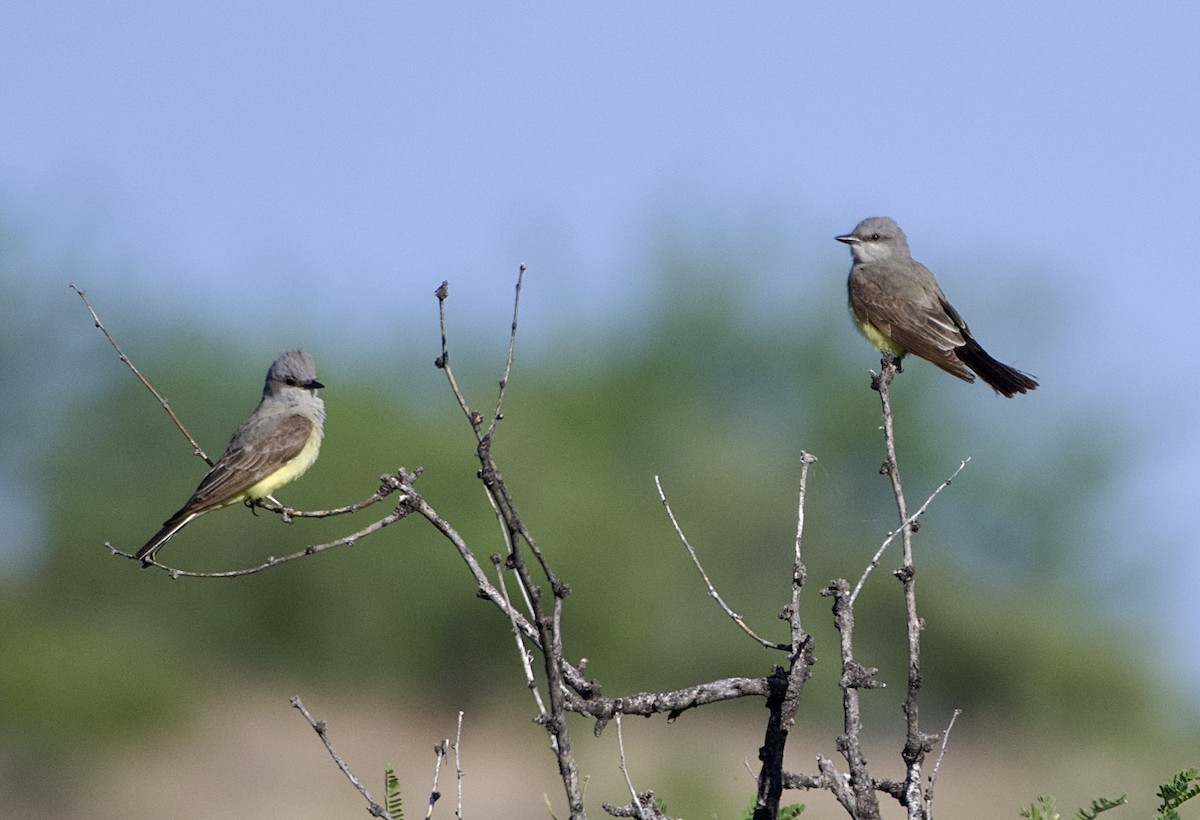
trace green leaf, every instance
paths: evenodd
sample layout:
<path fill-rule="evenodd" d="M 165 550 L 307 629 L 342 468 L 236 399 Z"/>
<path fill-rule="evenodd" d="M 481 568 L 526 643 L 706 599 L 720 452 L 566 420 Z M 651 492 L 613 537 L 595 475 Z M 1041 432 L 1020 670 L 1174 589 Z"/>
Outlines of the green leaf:
<path fill-rule="evenodd" d="M 1060 816 L 1056 810 L 1056 802 L 1054 797 L 1050 796 L 1039 796 L 1036 802 L 1028 808 L 1020 811 L 1020 816 L 1034 820 L 1059 820 Z"/>
<path fill-rule="evenodd" d="M 392 767 L 388 764 L 385 768 L 385 811 L 395 820 L 403 820 L 401 793 L 399 781 Z"/>
<path fill-rule="evenodd" d="M 1114 799 L 1104 798 L 1099 798 L 1093 801 L 1091 808 L 1087 810 L 1080 808 L 1076 814 L 1074 820 L 1093 820 L 1100 813 L 1116 807 L 1127 804 L 1127 796 L 1123 794 Z"/>

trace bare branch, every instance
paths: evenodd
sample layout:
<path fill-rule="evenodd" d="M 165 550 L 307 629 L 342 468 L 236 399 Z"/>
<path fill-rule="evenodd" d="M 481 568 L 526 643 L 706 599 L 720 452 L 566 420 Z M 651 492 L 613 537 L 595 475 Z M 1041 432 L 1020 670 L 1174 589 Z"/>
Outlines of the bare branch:
<path fill-rule="evenodd" d="M 96 327 L 102 332 L 118 355 L 120 360 L 127 365 L 134 374 L 153 395 L 169 416 L 176 426 L 192 446 L 194 454 L 201 458 L 211 467 L 214 463 L 184 426 L 171 407 L 169 401 L 158 392 L 156 388 L 149 382 L 121 349 L 112 335 L 102 322 L 97 313 L 87 298 L 86 293 L 73 284 L 68 286 L 77 293 L 83 301 L 94 321 Z"/>
<path fill-rule="evenodd" d="M 338 755 L 329 739 L 325 721 L 316 721 L 305 707 L 298 696 L 293 696 L 290 700 L 292 706 L 299 710 L 320 738 L 327 750 L 338 767 L 365 799 L 368 804 L 368 813 L 375 817 L 385 818 L 387 820 L 393 820 L 383 807 L 374 799 L 366 788 L 353 773 L 343 759 Z"/>
<path fill-rule="evenodd" d="M 884 685 L 874 679 L 877 669 L 865 667 L 855 660 L 853 650 L 854 614 L 849 599 L 849 585 L 844 579 L 837 579 L 822 594 L 833 598 L 834 625 L 839 634 L 841 655 L 841 677 L 839 685 L 843 692 L 843 707 L 844 719 L 843 732 L 837 739 L 837 747 L 847 762 L 849 769 L 849 789 L 855 805 L 851 815 L 860 820 L 868 820 L 881 817 L 874 784 L 867 768 L 866 760 L 862 752 L 861 737 L 862 726 L 858 692 L 859 688 L 878 688 Z"/>
<path fill-rule="evenodd" d="M 433 782 L 429 796 L 427 806 L 426 820 L 431 817 L 436 803 L 441 798 L 441 794 L 438 788 L 438 784 L 441 768 L 444 760 L 447 754 L 449 741 L 448 738 L 435 745 L 433 750 L 435 755 L 435 768 L 433 778 Z"/>
<path fill-rule="evenodd" d="M 454 746 L 457 794 L 457 798 L 455 816 L 458 820 L 462 820 L 463 786 L 463 779 L 464 775 L 461 764 L 461 737 L 464 713 L 460 710 L 457 717 L 457 726 Z"/>
<path fill-rule="evenodd" d="M 747 625 L 741 615 L 736 613 L 727 605 L 714 586 L 698 558 L 696 551 L 683 532 L 675 516 L 661 484 L 660 478 L 656 475 L 654 479 L 660 500 L 665 508 L 671 523 L 674 529 L 707 587 L 709 596 L 715 600 L 726 614 L 749 636 L 766 648 L 785 651 L 790 647 L 786 644 L 770 641 L 763 638 Z"/>
<path fill-rule="evenodd" d="M 513 364 L 517 330 L 520 299 L 523 277 L 526 270 L 525 265 L 520 264 L 514 297 L 513 312 L 507 358 L 504 374 L 499 383 L 499 391 L 495 408 L 486 435 L 487 439 L 493 435 L 497 422 L 503 418 L 502 407 L 505 394 Z"/>
<path fill-rule="evenodd" d="M 867 567 L 850 597 L 851 605 L 855 602 L 868 577 L 874 569 L 878 567 L 884 552 L 897 536 L 907 529 L 914 527 L 917 521 L 926 511 L 933 501 L 959 474 L 971 459 L 968 457 L 960 462 L 958 468 L 934 490 L 917 511 L 908 518 L 900 528 L 889 533 Z"/>
<path fill-rule="evenodd" d="M 613 699 L 596 696 L 586 699 L 572 696 L 568 698 L 566 706 L 569 710 L 595 718 L 597 723 L 594 733 L 599 735 L 608 722 L 619 712 L 628 715 L 650 716 L 655 714 L 666 713 L 670 722 L 689 709 L 707 704 L 749 696 L 767 696 L 770 690 L 768 678 L 755 678 L 733 677 L 695 685 L 668 692 L 645 692 Z"/>
<path fill-rule="evenodd" d="M 906 740 L 902 755 L 906 768 L 902 803 L 905 807 L 908 820 L 924 820 L 925 814 L 922 798 L 922 768 L 925 756 L 937 738 L 921 732 L 919 728 L 918 694 L 922 683 L 920 668 L 920 634 L 923 624 L 916 610 L 915 569 L 913 558 L 912 536 L 915 526 L 908 515 L 896 457 L 894 426 L 889 394 L 889 386 L 898 370 L 899 362 L 891 352 L 885 352 L 882 357 L 880 374 L 874 376 L 872 385 L 879 393 L 884 419 L 884 430 L 887 459 L 882 469 L 890 478 L 899 516 L 903 550 L 902 564 L 896 574 L 903 584 L 906 614 L 908 647 L 908 679 L 903 709 L 906 719 Z"/>
<path fill-rule="evenodd" d="M 962 709 L 955 709 L 947 726 L 942 734 L 941 745 L 939 753 L 929 777 L 929 782 L 925 792 L 926 816 L 927 820 L 933 820 L 933 795 L 939 769 L 945 754 L 949 736 L 957 719 L 961 713 Z"/>
<path fill-rule="evenodd" d="M 812 640 L 802 629 L 800 610 L 800 594 L 806 579 L 806 569 L 802 559 L 802 546 L 805 503 L 809 468 L 818 459 L 802 450 L 800 483 L 797 504 L 797 522 L 790 599 L 781 616 L 789 623 L 791 643 L 788 649 L 789 666 L 787 670 L 777 667 L 768 679 L 769 691 L 767 702 L 769 716 L 759 757 L 762 764 L 757 781 L 758 786 L 754 810 L 754 820 L 773 820 L 778 817 L 785 777 L 783 765 L 787 741 L 795 722 L 800 694 L 810 676 L 814 661 Z"/>
<path fill-rule="evenodd" d="M 646 820 L 645 810 L 634 786 L 626 764 L 626 758 L 623 737 L 621 713 L 617 712 L 614 717 L 617 729 L 619 756 L 619 770 L 623 775 L 631 796 L 631 805 L 637 809 L 637 817 Z"/>
<path fill-rule="evenodd" d="M 508 562 L 527 597 L 531 616 L 528 622 L 536 634 L 536 645 L 542 649 L 548 710 L 540 719 L 550 738 L 551 748 L 555 753 L 572 820 L 581 820 L 585 817 L 579 771 L 573 755 L 566 719 L 566 700 L 569 689 L 582 681 L 582 675 L 565 662 L 561 634 L 561 602 L 571 590 L 555 574 L 519 515 L 492 455 L 491 447 L 494 422 L 501 416 L 501 402 L 509 380 L 523 267 L 514 299 L 514 314 L 509 356 L 493 421 L 486 434 L 482 429 L 482 414 L 470 409 L 449 365 L 445 307 L 449 287 L 445 282 L 437 289 L 442 337 L 442 353 L 434 363 L 445 371 L 453 393 L 467 418 L 478 444 L 476 454 L 481 466 L 479 476 L 507 531 L 505 539 L 509 549 Z M 541 589 L 532 579 L 519 544 L 523 541 L 535 556 L 550 587 L 554 601 L 548 614 Z M 495 590 L 482 576 L 474 557 L 463 542 L 459 550 L 480 582 L 480 590 L 510 614 L 516 610 L 500 596 L 493 598 L 488 590 Z M 452 528 L 439 525 L 447 535 Z"/>
<path fill-rule="evenodd" d="M 539 716 L 543 719 L 546 715 L 546 709 L 533 672 L 530 652 L 526 650 L 524 643 L 523 636 L 516 619 L 517 611 L 512 605 L 503 575 L 503 562 L 499 555 L 493 555 L 492 560 L 497 572 L 497 584 L 507 606 L 506 611 L 509 617 L 513 635 L 516 641 L 518 651 L 528 687 L 535 701 Z"/>
<path fill-rule="evenodd" d="M 405 517 L 414 511 L 413 500 L 415 494 L 410 484 L 418 474 L 406 472 L 402 467 L 397 474 L 382 476 L 381 494 L 386 495 L 397 491 L 403 494 L 391 513 L 352 534 L 322 544 L 310 545 L 299 551 L 280 557 L 271 556 L 264 562 L 256 566 L 234 570 L 214 572 L 204 572 L 183 570 L 152 560 L 147 563 L 164 570 L 173 578 L 234 578 L 261 572 L 283 563 L 307 557 L 337 547 L 352 547 L 361 539 Z M 115 555 L 130 559 L 137 559 L 134 554 L 120 551 L 107 541 L 104 545 Z"/>
<path fill-rule="evenodd" d="M 439 305 L 439 313 L 441 337 L 441 354 L 435 361 L 435 366 L 443 370 L 446 374 L 453 394 L 472 427 L 477 437 L 481 437 L 480 426 L 483 417 L 470 409 L 453 373 L 450 363 L 448 348 L 445 303 L 448 296 L 448 282 L 444 281 L 435 292 Z"/>

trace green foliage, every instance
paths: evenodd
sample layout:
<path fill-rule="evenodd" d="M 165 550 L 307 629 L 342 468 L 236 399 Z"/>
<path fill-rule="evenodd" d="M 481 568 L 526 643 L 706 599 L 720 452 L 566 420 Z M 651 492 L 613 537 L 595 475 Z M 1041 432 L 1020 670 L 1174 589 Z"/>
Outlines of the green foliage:
<path fill-rule="evenodd" d="M 400 783 L 393 769 L 390 764 L 385 767 L 385 802 L 384 807 L 387 813 L 395 820 L 403 820 L 403 816 Z"/>
<path fill-rule="evenodd" d="M 1158 792 L 1160 800 L 1159 811 L 1154 820 L 1180 820 L 1180 814 L 1175 810 L 1184 803 L 1200 794 L 1200 783 L 1192 784 L 1200 774 L 1200 769 L 1191 768 L 1178 773 L 1169 781 L 1161 786 Z"/>
<path fill-rule="evenodd" d="M 1193 783 L 1200 775 L 1200 768 L 1191 768 L 1175 774 L 1170 780 L 1159 787 L 1157 794 L 1160 799 L 1160 804 L 1153 820 L 1183 820 L 1177 810 L 1182 804 L 1200 794 L 1200 783 Z M 1051 797 L 1040 797 L 1028 809 L 1020 810 L 1020 816 L 1034 820 L 1059 820 L 1060 816 L 1056 810 L 1055 799 Z M 1127 804 L 1126 794 L 1115 798 L 1100 798 L 1094 801 L 1088 809 L 1079 809 L 1072 820 L 1092 820 L 1102 812 Z"/>
<path fill-rule="evenodd" d="M 1073 820 L 1092 820 L 1101 813 L 1119 806 L 1127 804 L 1126 795 L 1121 795 L 1115 799 L 1103 798 L 1099 798 L 1093 801 L 1089 809 L 1079 809 Z"/>
<path fill-rule="evenodd" d="M 1055 799 L 1051 796 L 1039 796 L 1035 802 L 1027 809 L 1021 809 L 1019 816 L 1033 820 L 1060 820 L 1061 815 L 1057 812 Z"/>

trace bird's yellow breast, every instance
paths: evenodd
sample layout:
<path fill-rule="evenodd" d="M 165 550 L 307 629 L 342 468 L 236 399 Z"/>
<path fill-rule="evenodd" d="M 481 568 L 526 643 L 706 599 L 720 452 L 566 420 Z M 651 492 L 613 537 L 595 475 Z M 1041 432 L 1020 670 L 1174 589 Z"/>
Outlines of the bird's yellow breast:
<path fill-rule="evenodd" d="M 229 500 L 229 504 L 251 499 L 260 499 L 272 494 L 277 490 L 297 479 L 307 471 L 317 459 L 322 439 L 322 431 L 315 425 L 306 443 L 297 455 L 274 472 L 247 488 L 244 492 Z"/>
<path fill-rule="evenodd" d="M 862 334 L 880 351 L 889 350 L 898 357 L 902 357 L 907 353 L 906 349 L 887 336 L 872 324 L 859 318 L 852 312 L 855 323 Z"/>

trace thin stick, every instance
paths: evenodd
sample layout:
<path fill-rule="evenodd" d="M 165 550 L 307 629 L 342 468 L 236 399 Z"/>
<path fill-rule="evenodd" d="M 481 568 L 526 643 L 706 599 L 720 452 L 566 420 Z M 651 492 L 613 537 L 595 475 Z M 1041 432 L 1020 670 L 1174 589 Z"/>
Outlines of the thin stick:
<path fill-rule="evenodd" d="M 729 607 L 717 591 L 699 560 L 695 550 L 683 532 L 675 516 L 661 484 L 660 478 L 656 475 L 654 479 L 660 499 L 665 508 L 672 525 L 707 587 L 709 596 L 715 600 L 729 617 L 749 636 L 766 648 L 787 651 L 790 647 L 786 644 L 770 641 L 761 637 L 747 625 L 743 618 Z"/>
<path fill-rule="evenodd" d="M 471 425 L 477 437 L 481 436 L 479 428 L 481 421 L 479 414 L 471 411 L 453 373 L 450 363 L 448 349 L 445 303 L 448 296 L 448 281 L 443 281 L 435 292 L 439 305 L 439 321 L 441 333 L 441 354 L 435 361 L 435 366 L 443 370 L 446 374 L 454 396 Z"/>
<path fill-rule="evenodd" d="M 462 820 L 463 778 L 463 771 L 461 765 L 460 749 L 461 747 L 461 735 L 463 722 L 464 712 L 460 710 L 457 717 L 457 724 L 455 741 L 454 745 L 457 792 L 457 799 L 455 816 L 458 820 Z"/>
<path fill-rule="evenodd" d="M 390 482 L 391 475 L 380 476 L 381 488 L 365 499 L 345 506 L 324 510 L 300 510 L 283 505 L 272 504 L 259 500 L 255 506 L 274 513 L 278 513 L 287 518 L 311 518 L 318 519 L 358 512 L 379 502 L 397 490 Z M 419 476 L 422 471 L 419 467 L 413 474 Z"/>
<path fill-rule="evenodd" d="M 811 465 L 817 461 L 817 457 L 801 450 L 801 473 L 798 493 L 797 512 L 797 523 L 794 552 L 793 579 L 788 617 L 791 634 L 791 642 L 790 651 L 795 655 L 799 653 L 802 645 L 808 638 L 802 628 L 799 602 L 801 591 L 806 578 L 806 569 L 803 563 L 801 549 L 805 518 L 805 502 L 809 469 Z"/>
<path fill-rule="evenodd" d="M 623 775 L 631 796 L 631 805 L 635 807 L 639 818 L 645 818 L 644 809 L 634 786 L 627 768 L 622 729 L 622 714 L 618 711 L 614 717 L 617 729 L 619 756 L 619 769 Z"/>
<path fill-rule="evenodd" d="M 325 721 L 316 721 L 305 707 L 298 696 L 293 696 L 290 700 L 292 706 L 298 709 L 304 716 L 310 725 L 321 739 L 327 750 L 338 767 L 365 799 L 368 803 L 368 812 L 373 816 L 393 820 L 383 807 L 372 796 L 366 788 L 353 773 L 345 762 L 336 752 L 327 734 L 327 727 Z"/>
<path fill-rule="evenodd" d="M 499 392 L 495 409 L 486 434 L 489 438 L 493 435 L 497 422 L 503 418 L 502 406 L 514 360 L 515 343 L 516 339 L 520 298 L 523 278 L 526 268 L 522 263 L 519 268 L 518 278 L 516 283 L 513 312 L 506 364 L 503 376 L 499 384 Z"/>
<path fill-rule="evenodd" d="M 530 654 L 524 646 L 522 635 L 516 619 L 517 611 L 512 605 L 505 581 L 500 556 L 494 554 L 493 563 L 497 571 L 497 584 L 506 604 L 505 609 L 509 616 L 513 634 L 521 660 L 528 688 L 534 698 L 538 711 L 539 716 L 544 719 L 546 715 L 546 709 L 534 676 Z"/>
<path fill-rule="evenodd" d="M 867 567 L 850 597 L 850 603 L 853 604 L 871 572 L 879 566 L 883 554 L 887 547 L 904 531 L 917 521 L 927 510 L 934 498 L 950 485 L 971 459 L 969 457 L 962 460 L 957 469 L 936 488 L 915 513 L 906 520 L 900 528 L 889 533 Z"/>
<path fill-rule="evenodd" d="M 949 736 L 958 717 L 961 713 L 962 709 L 955 709 L 946 729 L 943 734 L 939 753 L 931 772 L 925 796 L 927 820 L 933 820 L 933 793 L 939 769 L 945 754 Z"/>
<path fill-rule="evenodd" d="M 173 578 L 189 577 L 198 578 L 232 578 L 257 573 L 283 563 L 307 557 L 311 555 L 341 546 L 353 547 L 357 541 L 405 517 L 413 511 L 411 480 L 416 476 L 401 469 L 399 475 L 383 477 L 396 485 L 393 490 L 403 494 L 392 512 L 352 534 L 322 544 L 305 546 L 302 550 L 280 557 L 271 556 L 259 565 L 241 569 L 217 572 L 202 572 L 179 569 L 152 559 L 149 564 L 164 570 Z M 137 555 L 119 550 L 108 541 L 104 545 L 115 555 L 134 560 Z"/>
<path fill-rule="evenodd" d="M 435 769 L 433 777 L 433 782 L 428 801 L 426 820 L 431 817 L 435 803 L 440 799 L 441 794 L 438 788 L 438 781 L 443 761 L 447 754 L 447 747 L 449 743 L 448 738 L 434 745 L 435 761 Z"/>
<path fill-rule="evenodd" d="M 916 609 L 915 573 L 912 539 L 913 527 L 910 521 L 900 478 L 896 453 L 893 415 L 890 403 L 889 386 L 898 370 L 898 361 L 891 352 L 884 352 L 881 362 L 881 371 L 871 384 L 879 392 L 884 420 L 885 447 L 887 455 L 886 472 L 890 478 L 899 515 L 903 549 L 902 564 L 895 574 L 902 581 L 906 611 L 908 654 L 906 695 L 902 706 L 906 721 L 906 740 L 902 755 L 906 768 L 902 803 L 905 808 L 908 820 L 923 820 L 924 814 L 921 785 L 922 777 L 921 773 L 925 755 L 932 746 L 933 738 L 920 732 L 918 695 L 922 682 L 920 667 L 920 636 L 922 624 Z"/>
<path fill-rule="evenodd" d="M 169 401 L 159 393 L 153 385 L 149 382 L 121 349 L 112 335 L 102 322 L 97 313 L 87 298 L 86 293 L 73 284 L 68 286 L 77 293 L 83 301 L 94 321 L 96 327 L 101 331 L 118 354 L 121 361 L 126 364 L 133 373 L 154 396 L 167 413 L 176 426 L 192 446 L 194 453 L 212 467 L 214 463 L 184 426 L 171 407 Z"/>

